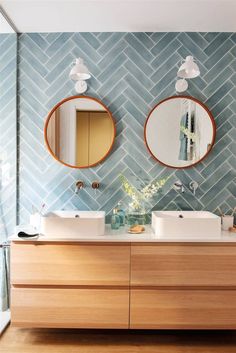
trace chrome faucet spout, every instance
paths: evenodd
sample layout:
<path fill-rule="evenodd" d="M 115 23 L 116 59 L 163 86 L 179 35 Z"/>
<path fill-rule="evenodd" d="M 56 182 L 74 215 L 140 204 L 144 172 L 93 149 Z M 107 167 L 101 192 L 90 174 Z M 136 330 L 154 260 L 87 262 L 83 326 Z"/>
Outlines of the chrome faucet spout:
<path fill-rule="evenodd" d="M 174 187 L 176 191 L 181 191 L 182 194 L 183 192 L 184 194 L 185 190 L 183 183 L 179 180 L 174 183 Z"/>
<path fill-rule="evenodd" d="M 196 190 L 197 190 L 199 185 L 198 184 L 196 181 L 191 181 L 189 185 L 190 191 L 191 189 L 194 195 L 196 194 Z"/>

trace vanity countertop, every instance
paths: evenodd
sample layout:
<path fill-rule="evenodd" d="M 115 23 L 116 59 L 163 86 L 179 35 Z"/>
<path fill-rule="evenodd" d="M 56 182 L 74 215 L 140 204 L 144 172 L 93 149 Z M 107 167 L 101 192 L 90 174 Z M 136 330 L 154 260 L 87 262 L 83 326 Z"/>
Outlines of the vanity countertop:
<path fill-rule="evenodd" d="M 38 238 L 23 240 L 15 235 L 11 236 L 8 240 L 15 242 L 33 242 L 37 243 L 42 242 L 115 242 L 141 242 L 145 243 L 160 242 L 183 242 L 187 243 L 192 242 L 196 242 L 200 243 L 207 242 L 213 243 L 224 242 L 236 242 L 236 233 L 226 231 L 222 231 L 220 237 L 212 238 L 208 238 L 207 235 L 199 238 L 161 238 L 157 238 L 153 232 L 150 225 L 145 226 L 146 229 L 144 233 L 140 234 L 130 234 L 126 232 L 126 229 L 122 228 L 118 230 L 111 230 L 110 225 L 106 225 L 105 235 L 101 236 L 79 236 L 76 238 L 64 238 L 48 237 L 44 235 L 40 235 Z"/>

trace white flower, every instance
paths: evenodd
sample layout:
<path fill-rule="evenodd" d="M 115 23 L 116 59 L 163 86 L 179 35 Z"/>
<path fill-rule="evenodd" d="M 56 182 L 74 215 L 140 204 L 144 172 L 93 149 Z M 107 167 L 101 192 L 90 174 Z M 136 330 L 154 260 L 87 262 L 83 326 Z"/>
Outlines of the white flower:
<path fill-rule="evenodd" d="M 122 175 L 120 177 L 124 190 L 129 197 L 131 198 L 132 202 L 128 205 L 134 209 L 139 209 L 143 200 L 147 200 L 153 197 L 165 184 L 169 178 L 169 177 L 161 179 L 161 180 L 153 182 L 149 184 L 144 187 L 139 191 L 128 182 L 127 178 Z"/>

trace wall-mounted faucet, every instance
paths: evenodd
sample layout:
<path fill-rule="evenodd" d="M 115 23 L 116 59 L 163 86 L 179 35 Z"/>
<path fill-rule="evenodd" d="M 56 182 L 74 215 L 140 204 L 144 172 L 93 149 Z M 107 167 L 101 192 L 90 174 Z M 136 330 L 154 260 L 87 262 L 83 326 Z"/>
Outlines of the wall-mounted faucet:
<path fill-rule="evenodd" d="M 82 181 L 78 181 L 76 182 L 75 193 L 78 194 L 79 190 L 83 189 L 84 187 L 84 182 Z"/>
<path fill-rule="evenodd" d="M 177 191 L 181 191 L 183 194 L 185 190 L 183 183 L 179 180 L 177 180 L 174 184 L 174 189 Z"/>
<path fill-rule="evenodd" d="M 186 189 L 186 188 L 180 180 L 177 180 L 174 184 L 174 189 L 177 191 L 181 191 L 179 192 L 184 193 Z M 196 190 L 197 190 L 199 186 L 197 182 L 195 181 L 191 181 L 189 184 L 189 189 L 193 192 L 194 196 L 196 194 Z"/>

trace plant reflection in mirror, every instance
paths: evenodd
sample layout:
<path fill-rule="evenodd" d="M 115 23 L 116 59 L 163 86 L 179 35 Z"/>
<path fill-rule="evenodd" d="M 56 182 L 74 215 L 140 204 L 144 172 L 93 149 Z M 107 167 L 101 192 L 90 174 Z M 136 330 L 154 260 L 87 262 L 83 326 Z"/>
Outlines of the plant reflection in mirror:
<path fill-rule="evenodd" d="M 180 131 L 183 132 L 186 137 L 194 142 L 196 141 L 196 136 L 194 132 L 190 132 L 188 128 L 185 128 L 182 124 L 180 127 Z"/>

